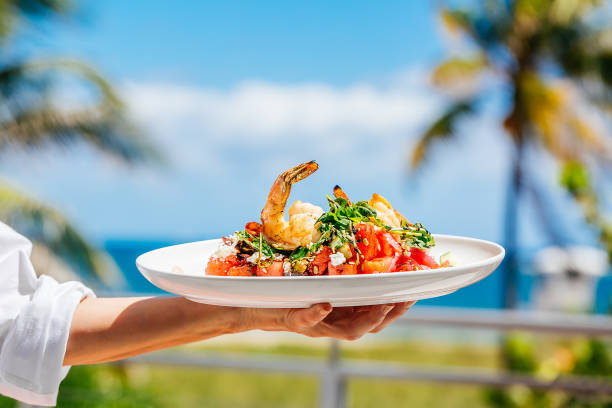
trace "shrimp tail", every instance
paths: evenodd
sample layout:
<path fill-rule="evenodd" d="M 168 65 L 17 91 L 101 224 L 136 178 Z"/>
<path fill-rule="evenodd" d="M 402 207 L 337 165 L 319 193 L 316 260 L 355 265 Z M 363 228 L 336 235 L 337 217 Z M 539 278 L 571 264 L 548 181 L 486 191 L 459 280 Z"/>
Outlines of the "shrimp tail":
<path fill-rule="evenodd" d="M 353 205 L 352 204 L 345 192 L 342 189 L 339 185 L 336 185 L 333 190 L 334 194 L 335 197 L 337 198 L 341 197 L 347 200 L 348 204 L 351 205 Z"/>
<path fill-rule="evenodd" d="M 318 169 L 318 165 L 315 161 L 311 161 L 296 166 L 282 173 L 275 181 L 269 193 L 267 201 L 262 211 L 262 224 L 266 214 L 283 213 L 291 189 L 291 185 L 296 183 L 307 177 L 313 173 Z"/>
<path fill-rule="evenodd" d="M 318 169 L 318 165 L 314 160 L 294 167 L 282 173 L 275 181 L 270 190 L 266 203 L 261 212 L 261 218 L 264 236 L 273 242 L 277 242 L 281 245 L 285 245 L 281 236 L 284 229 L 284 224 L 283 220 L 285 207 L 291 190 L 291 186 L 307 177 L 313 173 Z"/>

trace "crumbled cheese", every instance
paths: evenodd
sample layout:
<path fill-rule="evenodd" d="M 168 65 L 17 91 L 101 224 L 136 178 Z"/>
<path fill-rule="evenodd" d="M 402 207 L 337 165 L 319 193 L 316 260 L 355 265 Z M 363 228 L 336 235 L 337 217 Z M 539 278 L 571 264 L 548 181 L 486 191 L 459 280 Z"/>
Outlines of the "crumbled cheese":
<path fill-rule="evenodd" d="M 231 235 L 226 238 L 230 241 L 230 244 L 229 245 L 233 247 L 238 243 L 238 238 L 236 234 L 235 233 Z"/>
<path fill-rule="evenodd" d="M 291 263 L 286 261 L 282 263 L 284 264 L 283 265 L 284 275 L 286 276 L 290 276 L 292 271 Z"/>
<path fill-rule="evenodd" d="M 337 266 L 342 264 L 345 263 L 346 259 L 344 255 L 342 253 L 338 252 L 336 253 L 330 254 L 330 261 L 333 266 Z"/>
<path fill-rule="evenodd" d="M 227 257 L 231 255 L 235 255 L 239 252 L 235 247 L 238 242 L 238 239 L 235 233 L 229 236 L 223 239 L 223 242 L 212 255 L 212 257 L 223 258 Z"/>
<path fill-rule="evenodd" d="M 218 247 L 218 248 L 212 256 L 213 257 L 220 258 L 224 258 L 231 255 L 236 255 L 238 252 L 234 246 L 230 246 L 223 244 Z"/>
<path fill-rule="evenodd" d="M 266 255 L 262 254 L 261 253 L 261 258 L 259 258 L 259 254 L 260 253 L 256 252 L 247 258 L 246 257 L 246 261 L 253 264 L 257 264 L 258 260 L 263 261 L 269 258 Z"/>
<path fill-rule="evenodd" d="M 281 254 L 277 254 L 279 253 L 275 254 L 274 255 L 274 260 L 283 260 L 284 258 L 285 257 Z"/>

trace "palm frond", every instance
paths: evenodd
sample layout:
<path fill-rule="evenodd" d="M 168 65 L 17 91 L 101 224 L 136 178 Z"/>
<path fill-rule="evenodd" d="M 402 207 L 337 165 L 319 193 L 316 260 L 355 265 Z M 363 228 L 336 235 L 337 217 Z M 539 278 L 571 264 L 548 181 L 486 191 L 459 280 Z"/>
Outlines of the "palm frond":
<path fill-rule="evenodd" d="M 446 8 L 441 10 L 439 14 L 444 28 L 453 36 L 464 34 L 483 49 L 488 49 L 491 47 L 497 47 L 504 39 L 507 34 L 511 29 L 513 24 L 512 17 L 508 12 L 507 8 L 502 5 L 500 1 L 496 1 L 492 3 L 500 3 L 495 7 L 480 7 L 476 6 L 472 9 L 454 9 Z"/>
<path fill-rule="evenodd" d="M 74 143 L 83 142 L 111 156 L 119 158 L 127 162 L 150 160 L 161 161 L 161 156 L 125 119 L 108 112 L 101 107 L 73 112 L 66 112 L 47 106 L 21 112 L 10 120 L 0 123 L 0 149 L 12 145 L 28 148 L 34 148 L 51 144 L 67 146 Z"/>
<path fill-rule="evenodd" d="M 0 181 L 0 220 L 10 225 L 33 241 L 43 245 L 76 271 L 78 275 L 93 282 L 100 281 L 108 284 L 117 281 L 119 275 L 116 267 L 108 256 L 92 247 L 81 235 L 59 212 L 32 199 L 5 183 Z"/>
<path fill-rule="evenodd" d="M 581 113 L 580 106 L 588 102 L 577 97 L 578 90 L 566 82 L 549 84 L 537 75 L 533 73 L 524 77 L 520 84 L 520 91 L 523 96 L 522 101 L 524 110 L 533 131 L 533 134 L 552 155 L 562 161 L 575 160 L 578 155 L 589 153 L 605 160 L 610 160 L 609 146 L 603 134 L 595 127 L 587 116 Z"/>
<path fill-rule="evenodd" d="M 447 59 L 438 65 L 434 70 L 432 74 L 432 80 L 435 85 L 442 88 L 463 85 L 467 83 L 476 81 L 481 73 L 489 66 L 487 60 L 482 54 L 470 57 L 455 57 Z"/>
<path fill-rule="evenodd" d="M 52 15 L 64 14 L 69 11 L 69 1 L 65 0 L 2 0 L 0 3 L 0 42 L 9 36 L 15 27 L 18 20 L 23 19 Z"/>
<path fill-rule="evenodd" d="M 0 70 L 0 96 L 5 102 L 5 110 L 0 113 L 0 150 L 9 145 L 16 145 L 28 148 L 33 148 L 49 143 L 70 144 L 80 141 L 84 142 L 103 152 L 128 162 L 146 160 L 161 161 L 161 156 L 149 141 L 132 126 L 124 115 L 124 106 L 109 83 L 91 67 L 78 61 L 66 59 L 55 59 L 13 65 Z M 92 89 L 91 103 L 77 109 L 69 109 L 58 106 L 52 101 L 54 94 L 47 78 L 66 74 L 81 79 L 83 86 Z"/>
<path fill-rule="evenodd" d="M 424 161 L 428 153 L 433 142 L 440 139 L 444 139 L 453 135 L 456 129 L 457 121 L 467 115 L 473 113 L 474 109 L 475 101 L 470 99 L 459 101 L 451 105 L 428 129 L 419 140 L 413 150 L 411 156 L 411 167 L 414 169 L 418 168 Z"/>

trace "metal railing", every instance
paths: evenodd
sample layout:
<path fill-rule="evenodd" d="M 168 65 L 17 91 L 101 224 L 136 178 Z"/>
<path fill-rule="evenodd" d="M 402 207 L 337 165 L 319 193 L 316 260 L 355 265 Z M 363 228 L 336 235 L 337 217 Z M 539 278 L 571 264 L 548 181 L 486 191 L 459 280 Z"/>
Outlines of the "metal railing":
<path fill-rule="evenodd" d="M 536 377 L 489 370 L 460 367 L 435 368 L 403 364 L 345 361 L 340 358 L 340 342 L 331 340 L 328 361 L 313 361 L 309 359 L 277 357 L 240 357 L 162 352 L 153 353 L 123 360 L 128 363 L 178 366 L 198 368 L 202 367 L 281 372 L 314 375 L 320 378 L 320 408 L 345 408 L 346 382 L 351 378 L 392 379 L 429 382 L 454 383 L 499 387 L 519 385 L 541 390 L 561 390 L 577 394 L 594 393 L 612 395 L 612 382 L 601 379 L 581 377 L 565 377 L 548 381 Z M 420 307 L 405 315 L 394 324 L 420 325 L 488 329 L 504 331 L 513 330 L 553 333 L 568 335 L 612 336 L 612 318 L 606 316 L 572 315 L 553 313 Z"/>

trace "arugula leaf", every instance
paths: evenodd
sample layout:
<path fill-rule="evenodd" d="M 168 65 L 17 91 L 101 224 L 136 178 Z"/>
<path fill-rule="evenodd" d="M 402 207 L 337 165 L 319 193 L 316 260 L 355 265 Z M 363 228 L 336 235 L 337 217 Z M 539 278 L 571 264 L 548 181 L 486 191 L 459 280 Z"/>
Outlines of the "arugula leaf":
<path fill-rule="evenodd" d="M 388 231 L 390 232 L 399 235 L 401 240 L 408 246 L 415 247 L 423 249 L 435 246 L 435 240 L 426 228 L 420 223 L 410 224 L 403 220 L 400 228 L 393 228 Z"/>
<path fill-rule="evenodd" d="M 273 258 L 277 251 L 264 240 L 261 233 L 256 237 L 246 231 L 237 231 L 236 235 L 239 241 L 244 243 L 254 251 L 264 255 L 269 258 Z"/>
<path fill-rule="evenodd" d="M 295 261 L 309 255 L 309 251 L 307 247 L 300 246 L 299 247 L 292 251 L 289 257 L 291 261 Z"/>

